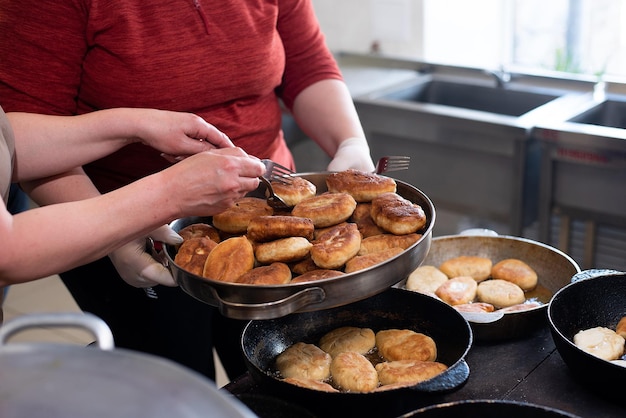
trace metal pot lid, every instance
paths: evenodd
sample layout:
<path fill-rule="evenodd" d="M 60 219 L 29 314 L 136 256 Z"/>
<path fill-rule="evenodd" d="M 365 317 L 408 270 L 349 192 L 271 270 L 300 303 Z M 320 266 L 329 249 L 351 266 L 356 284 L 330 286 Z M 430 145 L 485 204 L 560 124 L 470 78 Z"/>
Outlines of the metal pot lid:
<path fill-rule="evenodd" d="M 87 314 L 47 314 L 43 315 L 27 315 L 8 322 L 0 329 L 0 414 L 3 418 L 24 417 L 68 418 L 79 417 L 150 417 L 155 418 L 220 416 L 232 418 L 257 417 L 252 412 L 233 396 L 217 388 L 213 382 L 198 374 L 173 362 L 158 357 L 123 349 L 113 349 L 110 331 L 104 322 L 95 316 Z M 58 344 L 6 344 L 7 339 L 21 329 L 43 326 L 78 326 L 90 330 L 97 338 L 98 346 L 86 347 Z"/>

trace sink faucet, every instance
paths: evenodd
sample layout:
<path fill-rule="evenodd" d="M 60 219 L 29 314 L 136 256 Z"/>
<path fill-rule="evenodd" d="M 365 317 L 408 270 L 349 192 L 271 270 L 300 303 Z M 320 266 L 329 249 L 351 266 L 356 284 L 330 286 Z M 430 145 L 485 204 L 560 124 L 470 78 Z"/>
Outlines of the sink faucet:
<path fill-rule="evenodd" d="M 504 88 L 507 83 L 511 81 L 511 74 L 507 72 L 501 67 L 499 70 L 485 70 L 485 73 L 491 76 L 495 79 L 496 83 L 496 87 L 500 88 Z"/>

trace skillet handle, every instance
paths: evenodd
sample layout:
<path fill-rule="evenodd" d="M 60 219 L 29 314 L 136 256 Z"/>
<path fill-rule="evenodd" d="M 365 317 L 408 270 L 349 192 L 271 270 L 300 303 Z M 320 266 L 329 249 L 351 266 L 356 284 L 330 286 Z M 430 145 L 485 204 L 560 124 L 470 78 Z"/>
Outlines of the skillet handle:
<path fill-rule="evenodd" d="M 625 273 L 623 272 L 614 270 L 604 269 L 590 269 L 588 270 L 584 270 L 575 274 L 571 279 L 571 284 L 580 280 L 596 278 L 596 277 L 614 275 L 620 275 Z"/>
<path fill-rule="evenodd" d="M 230 318 L 248 320 L 271 319 L 288 315 L 297 311 L 311 304 L 321 303 L 325 298 L 325 291 L 319 287 L 312 287 L 306 288 L 285 298 L 270 302 L 256 304 L 236 303 L 223 300 L 219 295 L 214 287 L 209 287 L 210 291 L 217 302 L 220 313 Z"/>

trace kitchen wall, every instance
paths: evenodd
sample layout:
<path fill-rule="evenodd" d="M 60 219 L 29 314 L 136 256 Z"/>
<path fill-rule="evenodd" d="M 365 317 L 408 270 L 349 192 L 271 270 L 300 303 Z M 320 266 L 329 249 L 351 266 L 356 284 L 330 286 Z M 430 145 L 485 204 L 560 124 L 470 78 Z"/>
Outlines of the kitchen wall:
<path fill-rule="evenodd" d="M 419 57 L 423 55 L 422 46 L 423 9 L 421 0 L 312 0 L 322 29 L 326 35 L 328 46 L 334 51 L 344 51 L 364 53 L 370 52 L 374 49 L 379 48 L 387 55 Z"/>

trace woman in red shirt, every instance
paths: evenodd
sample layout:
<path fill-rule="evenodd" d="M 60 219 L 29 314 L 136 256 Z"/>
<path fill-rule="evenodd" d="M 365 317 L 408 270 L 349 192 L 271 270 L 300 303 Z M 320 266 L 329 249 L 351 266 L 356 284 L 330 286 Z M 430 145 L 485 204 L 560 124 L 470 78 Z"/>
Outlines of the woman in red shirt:
<path fill-rule="evenodd" d="M 293 168 L 293 160 L 281 131 L 281 102 L 290 111 L 302 130 L 333 158 L 329 170 L 358 169 L 373 171 L 368 145 L 345 83 L 321 32 L 310 0 L 92 0 L 22 1 L 0 0 L 0 95 L 5 110 L 68 115 L 115 107 L 146 107 L 196 113 L 228 135 L 235 145 L 260 158 L 270 158 Z M 220 343 L 238 343 L 239 322 L 226 321 L 211 308 L 183 294 L 180 289 L 156 288 L 157 299 L 146 297 L 143 291 L 126 285 L 122 280 L 140 274 L 146 267 L 146 259 L 138 257 L 143 240 L 125 246 L 104 259 L 60 275 L 81 308 L 102 317 L 112 329 L 118 346 L 165 356 L 213 377 L 212 347 L 215 342 L 231 379 L 245 371 L 237 345 L 222 349 Z M 81 199 L 112 190 L 165 167 L 166 163 L 157 152 L 131 145 L 70 175 L 29 186 L 40 204 Z M 237 353 L 231 365 L 226 353 Z"/>

